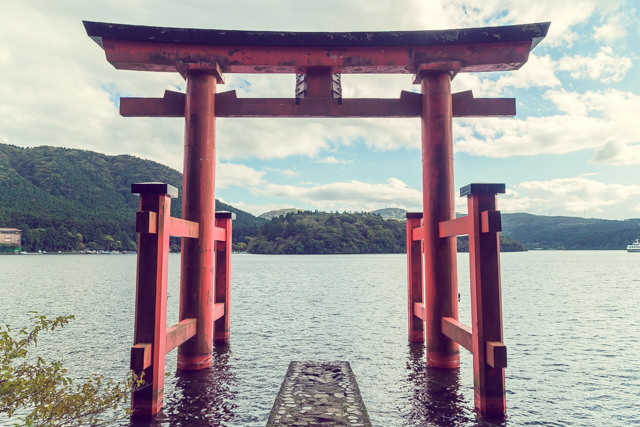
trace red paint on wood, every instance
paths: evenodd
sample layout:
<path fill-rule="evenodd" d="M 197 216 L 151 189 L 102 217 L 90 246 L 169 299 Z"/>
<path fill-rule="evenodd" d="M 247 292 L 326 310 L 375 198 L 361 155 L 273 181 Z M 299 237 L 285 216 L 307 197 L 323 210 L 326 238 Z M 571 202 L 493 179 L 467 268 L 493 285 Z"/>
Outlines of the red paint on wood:
<path fill-rule="evenodd" d="M 225 242 L 227 239 L 227 231 L 225 228 L 216 226 L 213 231 L 213 240 L 217 242 L 221 242 L 219 241 Z"/>
<path fill-rule="evenodd" d="M 450 76 L 448 72 L 428 72 L 423 75 L 421 83 L 423 104 L 422 131 L 423 204 L 424 242 L 423 264 L 425 279 L 424 301 L 426 312 L 426 357 L 428 366 L 443 368 L 455 368 L 459 366 L 459 345 L 441 333 L 441 318 L 445 317 L 458 318 L 456 255 L 456 238 L 439 238 L 439 223 L 455 218 L 453 194 L 453 170 L 452 113 L 450 83 Z"/>
<path fill-rule="evenodd" d="M 332 97 L 332 84 L 331 67 L 310 67 L 306 69 L 306 97 L 317 97 L 331 99 Z"/>
<path fill-rule="evenodd" d="M 184 100 L 159 98 L 120 97 L 120 115 L 124 117 L 184 117 L 185 112 Z"/>
<path fill-rule="evenodd" d="M 482 211 L 481 214 L 481 226 L 480 231 L 483 233 L 494 233 L 502 231 L 501 224 L 501 215 L 499 211 Z"/>
<path fill-rule="evenodd" d="M 421 222 L 421 218 L 412 217 L 407 219 L 406 224 L 408 271 L 407 269 L 408 287 L 408 319 L 409 341 L 413 343 L 424 342 L 424 309 L 421 314 L 416 312 L 415 305 L 421 304 L 424 299 L 423 292 L 422 246 L 422 240 L 415 240 L 415 232 L 420 229 Z"/>
<path fill-rule="evenodd" d="M 362 98 L 343 98 L 339 100 L 327 96 L 299 98 L 238 98 L 235 90 L 217 94 L 215 103 L 216 117 L 341 117 L 420 117 L 422 113 L 421 95 L 413 92 L 402 91 L 399 99 Z M 166 91 L 164 98 L 128 98 L 124 97 L 120 99 L 120 115 L 127 117 L 184 117 L 184 94 Z M 452 94 L 452 117 L 494 117 L 513 116 L 515 112 L 515 98 L 497 99 L 474 99 L 471 91 Z"/>
<path fill-rule="evenodd" d="M 215 323 L 214 321 L 213 339 L 215 343 L 220 343 L 224 344 L 229 342 L 230 323 L 230 285 L 232 242 L 232 218 L 225 215 L 222 217 L 216 217 L 215 222 L 217 228 L 221 229 L 224 233 L 224 240 L 219 241 L 215 256 L 215 281 L 214 300 L 216 312 L 222 308 L 223 316 L 214 315 Z"/>
<path fill-rule="evenodd" d="M 304 98 L 273 98 L 269 99 L 249 98 L 242 98 L 221 102 L 217 105 L 218 111 L 218 117 L 306 117 L 310 118 L 319 117 L 342 117 L 347 118 L 370 117 L 420 117 L 420 101 L 413 99 L 381 99 L 371 98 L 353 99 L 343 98 L 340 103 L 338 99 L 321 97 L 315 98 L 306 97 Z"/>
<path fill-rule="evenodd" d="M 166 333 L 166 343 L 165 354 L 167 354 L 185 342 L 196 334 L 196 329 L 197 319 L 193 318 L 189 318 L 183 320 L 169 328 Z"/>
<path fill-rule="evenodd" d="M 215 194 L 215 103 L 216 79 L 213 75 L 202 72 L 194 72 L 187 75 L 187 86 L 185 124 L 185 149 L 183 175 L 183 219 L 199 223 L 199 239 L 182 239 L 181 287 L 180 296 L 180 319 L 197 318 L 197 334 L 178 348 L 178 369 L 196 370 L 208 367 L 212 364 L 213 331 L 214 276 Z"/>
<path fill-rule="evenodd" d="M 442 238 L 450 237 L 454 236 L 465 235 L 469 233 L 469 217 L 461 217 L 455 219 L 439 222 L 439 236 Z"/>
<path fill-rule="evenodd" d="M 486 359 L 488 365 L 494 368 L 507 368 L 507 351 L 506 347 L 502 342 L 488 341 L 486 344 L 486 353 L 487 351 Z"/>
<path fill-rule="evenodd" d="M 131 353 L 130 368 L 135 372 L 140 372 L 147 368 L 151 366 L 152 360 L 152 345 L 149 343 L 139 343 L 134 345 L 131 349 Z"/>
<path fill-rule="evenodd" d="M 219 319 L 224 316 L 225 312 L 225 304 L 223 303 L 215 303 L 214 306 L 214 312 L 213 317 L 214 321 Z"/>
<path fill-rule="evenodd" d="M 414 302 L 414 315 L 420 319 L 424 321 L 426 318 L 426 312 L 424 304 L 421 302 Z"/>
<path fill-rule="evenodd" d="M 497 98 L 493 99 L 485 98 L 474 98 L 471 90 L 453 94 L 452 99 L 453 117 L 508 117 L 516 115 L 516 107 L 515 98 Z"/>
<path fill-rule="evenodd" d="M 442 332 L 448 337 L 459 344 L 466 349 L 473 352 L 473 345 L 472 328 L 461 323 L 457 320 L 452 318 L 442 318 Z"/>
<path fill-rule="evenodd" d="M 412 228 L 411 232 L 412 240 L 416 241 L 420 241 L 424 240 L 425 230 L 424 225 L 420 225 L 413 228 Z M 421 224 L 421 221 L 417 223 Z"/>
<path fill-rule="evenodd" d="M 139 233 L 155 234 L 157 231 L 157 213 L 150 211 L 137 211 L 136 214 L 136 232 Z"/>
<path fill-rule="evenodd" d="M 151 345 L 150 365 L 143 361 L 142 366 L 147 366 L 144 370 L 144 380 L 151 385 L 133 392 L 131 404 L 134 416 L 153 416 L 162 408 L 163 398 L 166 328 L 166 310 L 169 239 L 168 226 L 170 215 L 170 195 L 152 192 L 144 193 L 144 185 L 140 185 L 140 212 L 145 213 L 136 217 L 149 221 L 155 216 L 155 234 L 144 232 L 138 233 L 138 246 L 135 323 L 134 328 L 134 346 L 138 344 Z M 139 350 L 132 350 L 132 357 L 139 357 Z M 146 231 L 153 229 L 153 224 L 147 222 Z M 131 359 L 133 364 L 140 364 L 138 360 Z M 152 211 L 155 215 L 145 214 Z"/>
<path fill-rule="evenodd" d="M 488 361 L 487 342 L 503 343 L 499 259 L 499 237 L 497 232 L 482 232 L 482 212 L 496 212 L 496 195 L 483 193 L 477 194 L 472 193 L 467 196 L 469 216 L 473 219 L 469 236 L 469 245 L 471 300 L 473 336 L 473 349 L 475 405 L 480 414 L 503 417 L 506 411 L 505 383 L 506 346 L 503 350 L 500 346 L 490 345 L 494 352 L 491 354 L 493 367 Z M 495 229 L 496 215 L 487 214 L 485 222 L 488 229 Z M 496 351 L 498 351 L 498 359 L 496 362 Z M 495 225 L 490 227 L 490 221 Z"/>
<path fill-rule="evenodd" d="M 332 73 L 397 73 L 414 74 L 421 64 L 440 63 L 460 64 L 459 72 L 503 71 L 519 69 L 526 62 L 532 45 L 531 41 L 515 41 L 423 46 L 353 46 L 336 48 L 316 46 L 224 46 L 166 43 L 153 43 L 108 39 L 101 39 L 108 61 L 118 69 L 173 72 L 179 71 L 183 64 L 197 63 L 201 69 L 214 70 L 219 66 L 226 73 L 304 73 L 310 68 L 325 67 Z"/>
<path fill-rule="evenodd" d="M 171 236 L 191 238 L 198 238 L 199 234 L 199 224 L 195 222 L 189 221 L 183 219 L 170 217 L 170 232 Z"/>

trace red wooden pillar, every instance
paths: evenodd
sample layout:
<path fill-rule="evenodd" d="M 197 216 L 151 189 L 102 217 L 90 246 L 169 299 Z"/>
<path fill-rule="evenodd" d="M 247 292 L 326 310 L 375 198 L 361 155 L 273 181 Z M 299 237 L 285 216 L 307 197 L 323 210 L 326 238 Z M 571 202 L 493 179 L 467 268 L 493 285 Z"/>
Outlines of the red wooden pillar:
<path fill-rule="evenodd" d="M 214 301 L 215 195 L 215 98 L 217 77 L 205 71 L 188 71 L 186 75 L 187 87 L 185 109 L 185 145 L 183 179 L 183 219 L 199 223 L 199 239 L 183 239 L 182 248 L 180 306 L 180 319 L 197 318 L 196 336 L 180 346 L 178 350 L 178 369 L 195 370 L 209 367 L 212 362 Z"/>
<path fill-rule="evenodd" d="M 474 399 L 477 410 L 482 414 L 490 416 L 503 416 L 506 411 L 505 384 L 506 348 L 503 343 L 501 302 L 499 233 L 501 226 L 500 214 L 496 209 L 496 194 L 505 192 L 505 184 L 471 184 L 462 188 L 460 195 L 468 197 L 468 210 L 470 219 L 469 240 L 470 272 L 474 374 Z"/>
<path fill-rule="evenodd" d="M 439 238 L 439 222 L 455 218 L 454 196 L 453 163 L 451 78 L 448 70 L 421 70 L 418 76 L 421 80 L 422 102 L 422 144 L 424 244 L 425 298 L 426 357 L 428 366 L 443 368 L 459 368 L 459 345 L 444 335 L 441 329 L 441 320 L 444 316 L 458 319 L 456 245 L 456 237 Z"/>
<path fill-rule="evenodd" d="M 213 335 L 214 343 L 229 343 L 230 319 L 230 288 L 231 266 L 232 240 L 232 220 L 235 219 L 235 214 L 228 212 L 216 212 L 215 217 L 215 225 L 225 232 L 224 240 L 216 241 L 215 266 L 215 295 L 214 306 L 223 308 L 221 316 L 220 318 L 216 312 Z M 223 307 L 219 305 L 224 303 Z"/>
<path fill-rule="evenodd" d="M 167 184 L 157 183 L 132 184 L 132 192 L 140 195 L 140 207 L 136 220 L 136 230 L 138 234 L 138 245 L 134 342 L 131 352 L 131 368 L 139 374 L 143 370 L 146 387 L 133 392 L 132 403 L 133 416 L 153 416 L 162 408 L 163 398 L 166 328 L 167 283 L 169 245 L 170 197 L 177 197 L 177 189 Z"/>
<path fill-rule="evenodd" d="M 406 224 L 407 244 L 407 253 L 408 269 L 407 273 L 408 283 L 408 319 L 409 341 L 413 343 L 420 343 L 424 342 L 424 310 L 422 305 L 424 300 L 423 272 L 422 267 L 422 240 L 413 240 L 413 230 L 417 229 L 421 226 L 422 218 L 422 213 L 409 213 L 408 211 Z M 420 306 L 421 316 L 416 313 L 416 305 Z"/>

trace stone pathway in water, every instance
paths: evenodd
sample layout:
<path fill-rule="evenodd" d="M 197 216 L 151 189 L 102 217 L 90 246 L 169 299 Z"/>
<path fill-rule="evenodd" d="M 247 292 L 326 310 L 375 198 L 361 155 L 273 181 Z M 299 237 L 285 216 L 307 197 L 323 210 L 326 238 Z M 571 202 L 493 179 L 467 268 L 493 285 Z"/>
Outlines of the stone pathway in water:
<path fill-rule="evenodd" d="M 354 375 L 348 362 L 302 362 L 292 361 L 290 365 L 275 402 L 267 424 L 268 427 L 292 427 L 296 426 L 319 427 L 338 426 L 361 427 L 372 427 Z"/>

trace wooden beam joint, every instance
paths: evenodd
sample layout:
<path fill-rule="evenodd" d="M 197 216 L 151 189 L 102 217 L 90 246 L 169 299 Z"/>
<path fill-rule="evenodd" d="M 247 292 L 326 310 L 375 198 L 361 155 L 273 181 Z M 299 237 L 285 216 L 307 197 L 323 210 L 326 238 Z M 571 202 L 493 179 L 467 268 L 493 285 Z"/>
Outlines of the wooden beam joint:
<path fill-rule="evenodd" d="M 166 339 L 165 354 L 167 354 L 194 336 L 195 336 L 197 328 L 197 318 L 186 318 L 166 330 Z"/>
<path fill-rule="evenodd" d="M 413 314 L 420 319 L 424 321 L 426 320 L 426 312 L 425 305 L 421 302 L 414 302 L 413 310 Z"/>
<path fill-rule="evenodd" d="M 481 212 L 481 233 L 494 233 L 502 231 L 501 224 L 501 216 L 500 211 L 489 210 Z"/>
<path fill-rule="evenodd" d="M 199 238 L 199 224 L 196 222 L 186 220 L 178 218 L 170 217 L 170 235 L 176 237 L 195 238 Z"/>
<path fill-rule="evenodd" d="M 225 310 L 225 303 L 216 303 L 215 302 L 214 307 L 213 321 L 215 321 L 219 319 L 224 316 Z"/>
<path fill-rule="evenodd" d="M 448 317 L 443 317 L 441 323 L 442 332 L 443 334 L 469 351 L 473 353 L 473 338 L 472 329 L 468 326 L 461 323 L 456 319 Z"/>
<path fill-rule="evenodd" d="M 424 240 L 425 234 L 424 224 L 423 226 L 419 226 L 412 229 L 412 240 L 416 241 L 420 240 Z"/>
<path fill-rule="evenodd" d="M 440 238 L 444 238 L 456 236 L 469 234 L 470 225 L 470 221 L 468 216 L 458 218 L 444 221 L 439 223 L 439 234 Z"/>
<path fill-rule="evenodd" d="M 505 345 L 501 342 L 495 341 L 487 341 L 486 344 L 486 363 L 490 366 L 494 368 L 507 368 L 507 349 Z"/>
<path fill-rule="evenodd" d="M 130 369 L 134 371 L 135 373 L 139 373 L 150 366 L 151 366 L 152 352 L 152 344 L 148 343 L 138 343 L 131 347 Z"/>
<path fill-rule="evenodd" d="M 136 233 L 153 234 L 157 234 L 157 212 L 149 211 L 137 211 L 136 214 Z"/>

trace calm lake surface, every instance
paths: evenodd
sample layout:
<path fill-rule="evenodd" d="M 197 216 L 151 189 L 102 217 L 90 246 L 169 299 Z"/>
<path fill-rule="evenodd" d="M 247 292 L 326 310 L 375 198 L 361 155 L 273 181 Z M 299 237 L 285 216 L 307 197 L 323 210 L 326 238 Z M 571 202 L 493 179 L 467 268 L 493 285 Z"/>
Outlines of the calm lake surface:
<path fill-rule="evenodd" d="M 176 351 L 168 354 L 164 415 L 155 425 L 214 426 L 264 426 L 290 360 L 350 361 L 374 426 L 480 426 L 488 425 L 599 426 L 640 426 L 640 255 L 618 251 L 535 251 L 501 254 L 504 336 L 508 350 L 507 387 L 507 420 L 496 424 L 478 420 L 473 410 L 472 356 L 462 349 L 460 371 L 427 370 L 421 346 L 407 344 L 406 255 L 290 256 L 234 255 L 232 261 L 231 345 L 216 349 L 214 366 L 205 372 L 190 374 L 176 372 Z M 45 357 L 63 359 L 72 376 L 79 377 L 96 372 L 123 379 L 129 365 L 129 351 L 133 337 L 136 255 L 33 255 L 25 256 L 0 256 L 0 322 L 16 327 L 28 324 L 29 309 L 50 316 L 73 313 L 77 319 L 68 327 L 41 338 L 38 352 Z M 178 321 L 179 255 L 170 255 L 168 318 L 169 325 Z M 468 255 L 459 253 L 458 264 L 461 297 L 460 319 L 470 324 Z M 11 425 L 4 419 L 0 418 L 0 425 Z"/>

